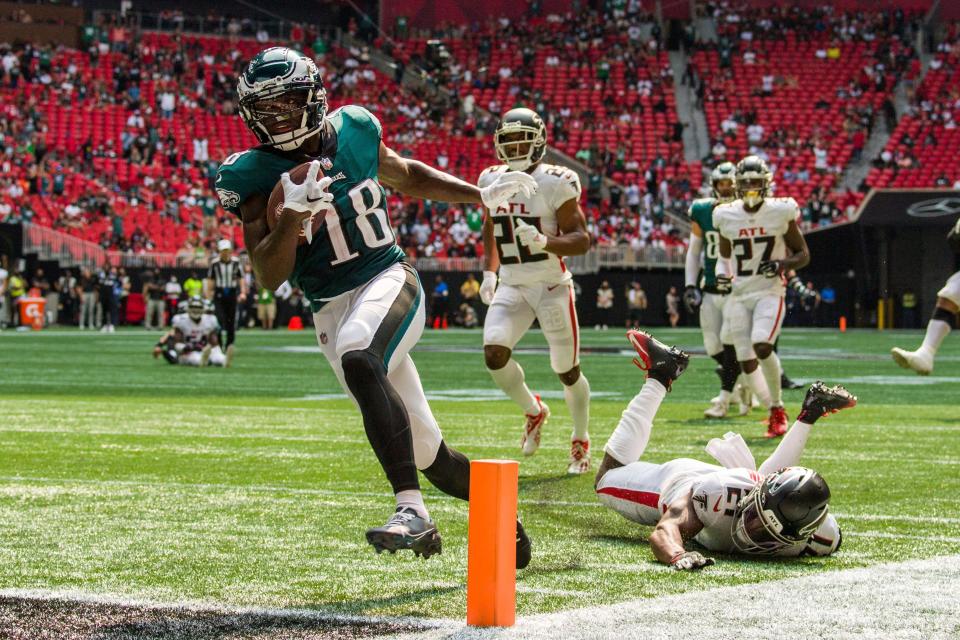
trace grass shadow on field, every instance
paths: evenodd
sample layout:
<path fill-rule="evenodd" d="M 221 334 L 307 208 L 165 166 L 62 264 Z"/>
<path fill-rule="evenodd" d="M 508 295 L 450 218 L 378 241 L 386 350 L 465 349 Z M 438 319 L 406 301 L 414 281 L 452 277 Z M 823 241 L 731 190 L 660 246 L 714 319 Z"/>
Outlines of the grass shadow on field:
<path fill-rule="evenodd" d="M 20 638 L 55 638 L 62 640 L 229 640 L 244 638 L 257 638 L 262 640 L 339 639 L 374 637 L 399 633 L 416 634 L 436 627 L 435 623 L 411 619 L 383 620 L 365 619 L 320 611 L 233 611 L 201 610 L 179 607 L 100 603 L 22 598 L 1 598 L 0 603 L 0 617 L 3 621 L 3 637 Z"/>
<path fill-rule="evenodd" d="M 466 586 L 459 586 L 431 587 L 407 592 L 400 595 L 347 601 L 335 601 L 308 605 L 307 608 L 328 611 L 335 611 L 339 614 L 352 615 L 366 615 L 369 610 L 387 608 L 418 603 L 422 601 L 459 591 L 464 591 Z"/>

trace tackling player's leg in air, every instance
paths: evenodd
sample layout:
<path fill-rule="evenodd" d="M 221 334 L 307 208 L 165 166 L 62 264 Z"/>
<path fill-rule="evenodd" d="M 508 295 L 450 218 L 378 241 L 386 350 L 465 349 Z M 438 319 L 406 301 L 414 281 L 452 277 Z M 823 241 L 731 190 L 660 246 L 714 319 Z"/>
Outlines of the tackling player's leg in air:
<path fill-rule="evenodd" d="M 725 344 L 720 340 L 723 320 L 723 308 L 731 289 L 731 277 L 724 275 L 717 275 L 716 268 L 719 255 L 719 235 L 713 225 L 712 214 L 716 204 L 732 202 L 735 198 L 735 181 L 736 167 L 729 161 L 716 166 L 711 175 L 713 197 L 694 200 L 688 212 L 691 219 L 691 230 L 685 268 L 686 285 L 684 295 L 684 303 L 691 315 L 699 309 L 700 326 L 707 354 L 718 363 L 717 371 L 721 381 L 721 393 L 711 401 L 711 406 L 704 411 L 704 417 L 718 419 L 726 416 L 740 370 L 733 344 Z"/>
<path fill-rule="evenodd" d="M 493 137 L 497 157 L 505 164 L 488 168 L 480 175 L 479 186 L 484 187 L 508 170 L 521 171 L 536 181 L 538 188 L 535 194 L 519 193 L 496 208 L 487 210 L 483 229 L 485 269 L 479 296 L 490 308 L 484 322 L 484 347 L 485 363 L 494 381 L 521 409 L 526 417 L 521 443 L 524 455 L 533 455 L 540 445 L 541 433 L 550 415 L 550 408 L 526 386 L 523 369 L 512 357 L 514 347 L 536 318 L 549 345 L 551 366 L 563 385 L 565 399 L 572 418 L 571 452 L 567 470 L 572 475 L 588 471 L 590 462 L 588 429 L 590 386 L 579 365 L 579 332 L 571 276 L 563 261 L 563 256 L 580 255 L 589 249 L 590 239 L 579 203 L 581 190 L 578 175 L 568 168 L 542 163 L 546 145 L 546 125 L 534 111 L 520 107 L 505 113 Z"/>
<path fill-rule="evenodd" d="M 427 403 L 409 352 L 424 329 L 423 295 L 419 279 L 396 243 L 389 219 L 384 185 L 412 197 L 448 202 L 478 203 L 493 209 L 519 192 L 534 194 L 536 181 L 521 172 L 506 172 L 482 189 L 414 160 L 404 159 L 383 143 L 380 122 L 364 108 L 350 104 L 327 114 L 326 92 L 314 60 L 290 48 L 273 47 L 257 54 L 241 75 L 238 88 L 240 116 L 262 144 L 229 157 L 221 164 L 216 183 L 222 207 L 242 219 L 244 239 L 259 284 L 273 290 L 289 279 L 310 300 L 320 346 L 345 391 L 356 402 L 363 419 L 364 430 L 395 495 L 395 510 L 385 525 L 367 530 L 366 539 L 377 551 L 408 549 L 426 557 L 441 551 L 440 534 L 425 505 L 419 483 L 418 469 L 439 489 L 452 496 L 467 500 L 471 467 L 466 457 L 445 444 Z M 530 541 L 517 523 L 517 566 L 530 562 Z M 283 190 L 283 208 L 268 211 L 268 201 L 279 182 Z M 289 172 L 309 162 L 303 183 L 292 182 Z M 272 229 L 266 216 L 275 216 Z"/>
<path fill-rule="evenodd" d="M 674 382 L 686 370 L 689 354 L 661 343 L 645 332 L 630 331 L 627 336 L 639 356 L 633 362 L 646 373 L 646 382 L 624 411 L 616 428 L 606 444 L 604 457 L 594 481 L 599 500 L 633 522 L 655 527 L 649 539 L 656 559 L 679 570 L 696 570 L 715 563 L 698 551 L 688 551 L 684 544 L 692 538 L 709 551 L 771 556 L 828 555 L 839 549 L 841 538 L 839 526 L 828 510 L 829 488 L 816 471 L 797 466 L 814 423 L 821 417 L 855 405 L 857 400 L 841 387 L 830 388 L 818 382 L 808 392 L 799 417 L 772 455 L 757 469 L 752 455 L 740 436 L 711 441 L 708 448 L 723 466 L 686 458 L 655 464 L 639 460 L 647 447 L 657 410 Z"/>
<path fill-rule="evenodd" d="M 927 327 L 924 339 L 920 347 L 914 351 L 908 351 L 898 347 L 891 350 L 892 357 L 899 366 L 910 369 L 921 375 L 928 375 L 933 372 L 935 356 L 943 341 L 952 329 L 956 329 L 960 312 L 960 272 L 956 272 L 948 280 L 939 292 L 935 308 Z M 955 253 L 960 254 L 960 218 L 948 234 L 947 239 Z"/>

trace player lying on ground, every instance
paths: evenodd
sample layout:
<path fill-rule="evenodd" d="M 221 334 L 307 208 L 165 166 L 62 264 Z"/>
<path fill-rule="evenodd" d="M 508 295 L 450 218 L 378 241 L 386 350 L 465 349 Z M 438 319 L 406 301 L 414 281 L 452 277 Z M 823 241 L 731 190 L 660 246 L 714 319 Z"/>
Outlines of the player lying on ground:
<path fill-rule="evenodd" d="M 199 296 L 192 296 L 187 303 L 186 312 L 175 315 L 171 323 L 173 328 L 160 340 L 154 348 L 153 354 L 155 358 L 162 356 L 168 363 L 204 367 L 208 365 L 226 367 L 231 365 L 233 357 L 233 344 L 225 352 L 221 349 L 218 337 L 220 327 L 216 318 L 211 313 L 205 313 L 206 307 L 204 300 Z"/>
<path fill-rule="evenodd" d="M 894 360 L 902 367 L 911 369 L 921 375 L 929 375 L 933 371 L 935 356 L 943 341 L 952 329 L 957 328 L 958 318 L 960 311 L 960 270 L 951 276 L 939 292 L 935 308 L 927 327 L 926 334 L 921 347 L 914 351 L 909 351 L 899 348 L 892 348 L 891 353 Z M 948 242 L 955 253 L 960 254 L 960 218 L 948 234 Z"/>
<path fill-rule="evenodd" d="M 326 92 L 314 61 L 293 49 L 275 47 L 256 54 L 239 79 L 239 114 L 262 145 L 226 158 L 217 177 L 217 191 L 224 209 L 241 217 L 245 243 L 260 285 L 273 290 L 289 279 L 310 301 L 319 345 L 341 385 L 362 413 L 365 432 L 395 494 L 397 508 L 385 525 L 367 530 L 366 539 L 377 551 L 409 549 L 425 557 L 441 551 L 441 537 L 422 499 L 418 469 L 441 491 L 467 501 L 469 493 L 469 459 L 446 445 L 426 399 L 410 351 L 422 334 L 425 320 L 424 297 L 419 278 L 398 246 L 389 219 L 384 185 L 411 196 L 445 202 L 481 203 L 493 210 L 520 191 L 532 196 L 537 184 L 529 175 L 510 171 L 482 189 L 414 160 L 404 159 L 382 142 L 381 123 L 366 109 L 350 104 L 328 114 Z M 283 186 L 284 207 L 272 232 L 266 220 L 269 196 L 279 181 Z M 518 522 L 517 566 L 524 567 L 530 558 L 529 542 Z M 291 182 L 288 172 L 307 161 L 311 163 L 303 184 Z"/>
<path fill-rule="evenodd" d="M 813 425 L 819 418 L 856 404 L 856 398 L 841 387 L 830 388 L 818 382 L 809 389 L 799 417 L 768 460 L 756 469 L 752 455 L 741 438 L 730 433 L 724 440 L 712 440 L 708 449 L 724 466 L 683 458 L 660 464 L 638 461 L 647 445 L 658 408 L 675 380 L 682 374 L 688 364 L 689 354 L 665 345 L 645 333 L 632 330 L 627 334 L 639 357 L 633 362 L 647 373 L 645 384 L 623 412 L 620 422 L 606 444 L 604 458 L 596 476 L 595 487 L 600 501 L 630 520 L 655 528 L 649 539 L 655 558 L 680 570 L 699 569 L 715 561 L 683 546 L 691 538 L 710 551 L 770 556 L 829 555 L 838 549 L 842 540 L 839 525 L 827 509 L 830 493 L 825 480 L 813 470 L 797 466 Z"/>
<path fill-rule="evenodd" d="M 530 109 L 518 108 L 505 113 L 494 134 L 494 145 L 498 158 L 504 163 L 483 170 L 478 183 L 482 188 L 491 185 L 511 170 L 522 171 L 532 177 L 539 186 L 534 195 L 518 193 L 495 209 L 488 209 L 483 228 L 485 268 L 480 293 L 482 301 L 490 306 L 484 325 L 484 352 L 486 365 L 494 381 L 525 412 L 526 420 L 521 445 L 524 455 L 532 455 L 539 447 L 542 429 L 550 414 L 549 407 L 533 394 L 525 383 L 523 368 L 511 357 L 514 348 L 536 318 L 549 345 L 551 366 L 563 385 L 565 399 L 571 414 L 573 425 L 568 473 L 581 474 L 589 470 L 589 383 L 580 370 L 578 346 L 579 331 L 571 273 L 564 264 L 563 256 L 581 255 L 590 249 L 590 239 L 579 203 L 581 189 L 578 175 L 570 169 L 542 162 L 547 143 L 545 122 Z M 501 283 L 497 287 L 497 270 Z"/>
<path fill-rule="evenodd" d="M 783 323 L 785 304 L 785 271 L 800 269 L 810 262 L 810 253 L 797 222 L 801 212 L 794 198 L 774 198 L 768 196 L 773 177 L 765 162 L 757 156 L 748 156 L 738 163 L 736 174 L 737 200 L 714 207 L 713 224 L 720 235 L 718 273 L 734 277 L 731 295 L 723 308 L 723 340 L 733 343 L 747 384 L 770 411 L 767 437 L 780 437 L 786 432 L 788 419 L 783 406 L 780 363 L 774 347 Z"/>

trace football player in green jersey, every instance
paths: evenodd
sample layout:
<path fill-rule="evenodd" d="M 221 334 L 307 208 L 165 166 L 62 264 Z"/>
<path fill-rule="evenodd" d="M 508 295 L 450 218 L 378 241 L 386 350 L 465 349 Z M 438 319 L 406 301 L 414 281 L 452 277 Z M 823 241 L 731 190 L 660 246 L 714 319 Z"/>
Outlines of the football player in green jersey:
<path fill-rule="evenodd" d="M 694 200 L 689 210 L 691 221 L 691 232 L 686 260 L 684 302 L 690 314 L 699 310 L 700 325 L 707 354 L 718 362 L 721 381 L 721 392 L 704 412 L 706 418 L 722 418 L 726 416 L 729 405 L 740 371 L 733 345 L 721 343 L 721 331 L 725 296 L 730 292 L 731 278 L 716 273 L 717 260 L 719 256 L 719 234 L 713 225 L 712 216 L 713 210 L 718 203 L 730 202 L 735 199 L 735 183 L 736 167 L 729 161 L 718 165 L 711 174 L 712 197 Z"/>
<path fill-rule="evenodd" d="M 368 110 L 351 104 L 328 114 L 326 92 L 314 61 L 295 50 L 275 46 L 256 54 L 240 77 L 238 87 L 240 116 L 262 144 L 225 159 L 216 181 L 222 207 L 241 217 L 245 242 L 259 285 L 274 290 L 287 279 L 310 299 L 319 345 L 348 395 L 357 403 L 363 417 L 365 431 L 396 496 L 396 510 L 384 526 L 368 529 L 366 539 L 378 551 L 408 549 L 426 557 L 441 551 L 440 535 L 424 504 L 419 485 L 418 468 L 438 489 L 466 501 L 469 491 L 469 463 L 466 457 L 444 443 L 409 352 L 424 330 L 424 298 L 419 280 L 396 241 L 388 213 L 384 186 L 414 197 L 449 202 L 482 204 L 492 210 L 518 193 L 533 195 L 537 182 L 522 172 L 507 172 L 483 190 L 415 160 L 404 159 L 383 143 L 380 123 Z M 266 223 L 269 194 L 279 181 L 284 187 L 284 207 L 272 232 Z M 529 541 L 518 523 L 517 566 L 524 567 L 531 557 Z M 305 162 L 312 163 L 303 184 L 291 182 L 288 171 Z"/>

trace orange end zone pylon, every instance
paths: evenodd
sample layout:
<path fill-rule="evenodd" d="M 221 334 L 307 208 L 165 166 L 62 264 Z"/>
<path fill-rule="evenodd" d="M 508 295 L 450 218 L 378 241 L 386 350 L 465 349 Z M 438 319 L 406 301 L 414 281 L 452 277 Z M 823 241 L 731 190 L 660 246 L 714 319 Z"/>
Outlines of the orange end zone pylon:
<path fill-rule="evenodd" d="M 516 589 L 516 526 L 519 464 L 515 461 L 495 460 L 473 460 L 471 464 L 469 499 L 468 563 L 467 568 L 467 625 L 511 627 L 515 623 Z"/>

